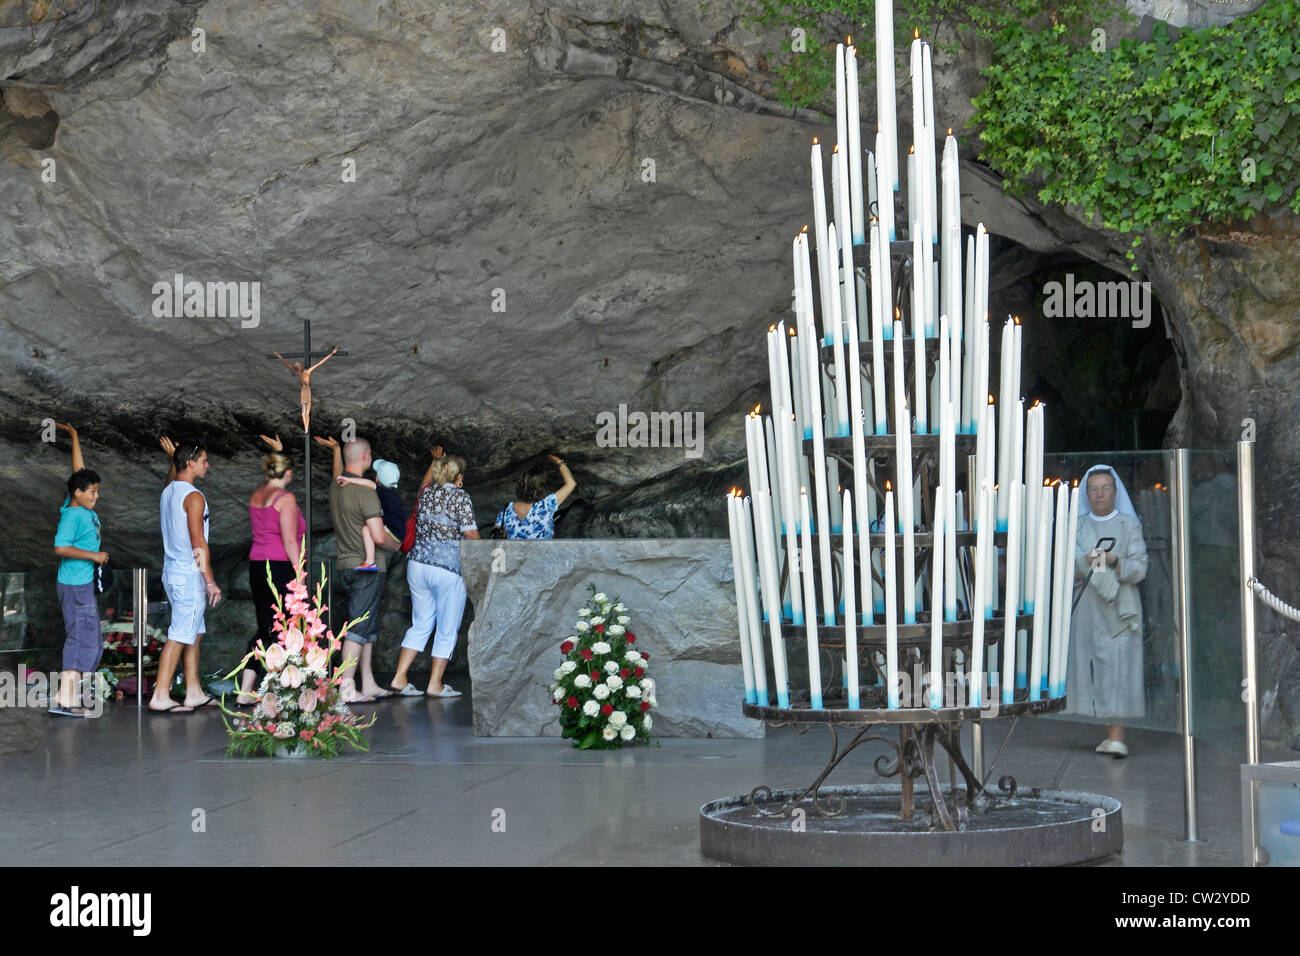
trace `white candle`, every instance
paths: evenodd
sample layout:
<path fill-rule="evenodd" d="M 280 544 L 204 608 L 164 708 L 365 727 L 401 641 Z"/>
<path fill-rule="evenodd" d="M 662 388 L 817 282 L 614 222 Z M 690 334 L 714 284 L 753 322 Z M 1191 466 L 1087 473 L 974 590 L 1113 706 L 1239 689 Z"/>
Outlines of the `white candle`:
<path fill-rule="evenodd" d="M 959 235 L 953 240 L 954 260 L 952 267 L 956 275 L 956 288 L 952 295 L 956 306 L 955 311 L 949 313 L 950 342 L 950 366 L 952 378 L 950 389 L 951 400 L 954 405 L 954 427 L 960 427 L 963 389 L 963 341 L 962 296 L 960 288 L 961 263 L 960 258 L 960 239 Z"/>
<path fill-rule="evenodd" d="M 1050 696 L 1057 699 L 1066 695 L 1069 660 L 1069 647 L 1071 627 L 1074 568 L 1074 557 L 1076 550 L 1079 501 L 1079 486 L 1077 480 L 1070 492 L 1069 512 L 1067 517 L 1066 570 L 1066 583 L 1062 592 L 1063 616 L 1062 637 L 1059 647 L 1059 661 L 1054 689 L 1049 688 Z"/>
<path fill-rule="evenodd" d="M 913 489 L 910 431 L 908 426 L 909 412 L 905 399 L 900 420 L 904 423 L 897 436 L 897 451 L 896 476 L 898 483 L 898 499 L 900 528 L 903 538 L 903 623 L 916 624 Z"/>
<path fill-rule="evenodd" d="M 872 299 L 872 319 L 871 324 L 872 346 L 872 376 L 874 425 L 875 435 L 887 434 L 885 395 L 885 385 L 883 333 L 887 315 L 883 310 L 884 303 L 879 285 L 882 281 L 879 258 L 881 254 L 881 232 L 878 222 L 872 222 L 870 236 Z"/>
<path fill-rule="evenodd" d="M 998 432 L 997 484 L 1000 489 L 1007 489 L 1010 483 L 1011 445 L 1014 431 L 1011 418 L 1018 396 L 1018 389 L 1012 379 L 1014 344 L 1013 324 L 1009 316 L 1002 330 L 1000 362 L 999 395 L 1000 414 Z M 1001 493 L 998 497 L 997 510 L 998 531 L 1007 531 L 1009 496 Z"/>
<path fill-rule="evenodd" d="M 1024 550 L 1025 555 L 1023 596 L 1025 614 L 1034 614 L 1036 593 L 1038 513 L 1043 481 L 1042 464 L 1042 444 L 1044 420 L 1044 406 L 1036 402 L 1027 414 L 1025 466 L 1026 505 L 1025 509 L 1026 527 Z"/>
<path fill-rule="evenodd" d="M 848 693 L 848 708 L 860 709 L 860 696 L 857 642 L 857 615 L 854 565 L 853 500 L 850 492 L 846 489 L 843 493 L 842 506 L 844 521 L 842 549 L 844 592 L 845 659 Z"/>
<path fill-rule="evenodd" d="M 840 280 L 837 286 L 841 301 L 841 318 L 840 337 L 844 342 L 858 337 L 856 282 L 854 271 L 853 242 L 849 209 L 851 202 L 848 193 L 850 175 L 847 156 L 838 148 L 832 157 L 839 171 L 838 188 L 842 195 L 841 204 L 845 210 L 844 219 L 837 218 Z"/>
<path fill-rule="evenodd" d="M 1018 482 L 1014 482 L 1011 489 L 1009 508 L 1006 587 L 1004 609 L 1003 657 L 1000 682 L 1003 704 L 1014 703 L 1015 673 L 1015 662 L 1017 650 L 1017 625 L 1016 616 L 1019 599 L 1019 575 L 1020 563 L 1017 551 L 1010 543 L 1019 539 L 1022 521 L 1024 486 Z"/>
<path fill-rule="evenodd" d="M 919 228 L 917 223 L 916 200 L 917 191 L 916 174 L 916 165 L 915 146 L 909 148 L 909 152 L 906 160 L 907 184 L 908 191 L 907 195 L 906 220 L 909 227 L 908 240 L 912 239 L 918 234 Z"/>
<path fill-rule="evenodd" d="M 934 143 L 934 131 L 935 125 L 934 112 L 933 77 L 931 47 L 929 43 L 922 43 L 922 96 L 924 136 L 916 142 L 923 143 L 922 154 L 926 162 L 927 202 L 928 209 L 927 234 L 932 243 L 938 239 L 938 221 L 936 201 L 936 165 Z"/>
<path fill-rule="evenodd" d="M 810 686 L 810 708 L 816 710 L 822 709 L 822 696 L 816 616 L 816 598 L 813 581 L 811 575 L 804 576 L 805 600 L 808 610 L 806 617 L 807 650 Z M 805 488 L 801 493 L 801 509 L 804 524 L 802 540 L 803 550 L 806 555 L 812 555 L 812 540 L 810 532 L 810 512 L 807 492 Z M 818 518 L 824 522 L 821 531 L 825 535 L 824 518 Z"/>
<path fill-rule="evenodd" d="M 885 497 L 885 586 L 886 650 L 886 685 L 887 705 L 888 709 L 899 709 L 899 701 L 897 659 L 898 651 L 896 568 L 894 525 L 894 501 L 892 491 L 887 490 Z"/>
<path fill-rule="evenodd" d="M 766 614 L 773 657 L 775 686 L 779 707 L 789 707 L 788 680 L 779 609 L 778 576 L 770 534 L 771 519 L 770 512 L 770 494 L 760 493 L 745 501 L 746 516 L 751 519 L 759 535 L 756 544 L 758 569 L 763 603 Z"/>
<path fill-rule="evenodd" d="M 819 403 L 815 417 L 808 401 L 808 392 L 813 389 L 812 382 L 820 382 L 820 373 L 811 374 L 811 369 L 819 369 L 820 363 L 808 366 L 806 342 L 799 341 L 800 372 L 803 379 L 804 391 L 804 406 L 799 418 L 804 439 L 812 438 L 815 422 L 820 429 L 821 415 Z M 805 285 L 810 291 L 811 287 L 811 265 L 809 247 L 806 234 L 801 234 L 800 253 L 800 267 Z M 808 308 L 801 317 L 798 332 L 801 337 L 815 338 L 815 314 L 809 297 Z"/>
<path fill-rule="evenodd" d="M 833 265 L 827 289 L 829 303 L 828 320 L 824 325 L 831 338 L 834 375 L 835 397 L 833 406 L 827 408 L 829 413 L 833 407 L 833 434 L 841 437 L 849 435 L 847 391 L 845 386 L 847 375 L 844 360 L 844 337 L 842 311 L 842 297 L 837 277 L 838 265 Z M 833 261 L 838 262 L 839 252 L 835 224 L 828 225 L 827 250 L 835 255 Z"/>
<path fill-rule="evenodd" d="M 798 543 L 798 513 L 797 490 L 799 486 L 795 464 L 795 436 L 793 419 L 787 407 L 780 407 L 774 421 L 776 433 L 781 495 L 786 520 L 784 531 L 785 536 L 791 606 L 785 610 L 794 625 L 803 625 L 803 614 Z"/>
<path fill-rule="evenodd" d="M 784 647 L 781 637 L 780 616 L 767 613 L 769 592 L 767 586 L 770 582 L 771 554 L 763 548 L 759 523 L 763 518 L 754 508 L 751 497 L 744 497 L 738 514 L 742 533 L 743 558 L 748 578 L 752 583 L 756 572 L 762 594 L 761 616 L 767 621 L 773 660 L 773 674 L 778 703 L 784 698 L 787 702 L 779 706 L 788 706 L 788 700 Z M 751 627 L 752 656 L 755 663 L 755 679 L 757 684 L 759 669 L 766 669 L 762 641 L 762 626 Z M 750 590 L 754 599 L 750 608 L 751 625 L 756 624 L 760 616 L 758 592 Z M 756 528 L 760 534 L 760 541 L 755 541 L 753 532 Z"/>
<path fill-rule="evenodd" d="M 945 584 L 945 558 L 948 529 L 944 514 L 947 501 L 947 493 L 941 484 L 935 490 L 934 521 L 934 535 L 931 557 L 931 566 L 933 570 L 931 597 L 930 687 L 929 692 L 930 706 L 935 709 L 942 707 L 942 631 L 944 616 L 942 609 Z"/>
<path fill-rule="evenodd" d="M 760 697 L 756 687 L 756 676 L 754 672 L 748 608 L 748 595 L 754 580 L 747 578 L 740 540 L 739 520 L 737 516 L 738 500 L 734 494 L 727 494 L 727 506 L 738 624 L 746 703 L 767 705 L 765 690 Z"/>
<path fill-rule="evenodd" d="M 973 606 L 977 609 L 983 608 L 987 602 L 987 596 L 993 586 L 989 573 L 988 550 L 994 546 L 993 531 L 991 526 L 992 490 L 991 483 L 986 479 L 981 481 L 977 501 L 977 533 Z M 984 652 L 985 615 L 977 610 L 972 616 L 972 641 L 969 676 L 968 705 L 974 707 L 983 706 L 982 691 L 985 683 L 983 674 Z"/>
<path fill-rule="evenodd" d="M 940 310 L 954 318 L 958 307 L 955 303 L 960 296 L 960 219 L 959 162 L 956 141 L 950 129 L 944 143 L 941 165 L 942 217 L 940 228 L 940 256 L 944 271 L 944 278 Z"/>
<path fill-rule="evenodd" d="M 887 185 L 890 190 L 898 189 L 896 133 L 897 129 L 896 108 L 893 5 L 891 0 L 881 0 L 875 8 L 876 45 L 877 115 L 884 134 L 884 159 L 878 158 L 878 162 L 882 162 L 887 173 Z M 891 201 L 891 195 L 881 191 L 885 199 Z"/>
<path fill-rule="evenodd" d="M 916 398 L 916 418 L 915 429 L 917 434 L 926 434 L 930 431 L 927 410 L 927 397 L 928 389 L 926 350 L 926 339 L 923 334 L 915 335 L 914 342 L 915 365 L 914 374 L 914 391 Z"/>
<path fill-rule="evenodd" d="M 814 138 L 810 155 L 810 162 L 814 204 L 814 240 L 816 244 L 815 250 L 818 263 L 820 300 L 818 308 L 824 315 L 826 311 L 827 278 L 829 266 L 829 260 L 825 246 L 828 225 L 824 178 L 824 170 L 820 143 Z"/>
<path fill-rule="evenodd" d="M 950 402 L 944 406 L 941 442 L 941 484 L 945 488 L 948 499 L 946 512 L 949 531 L 947 535 L 944 553 L 945 569 L 944 616 L 950 623 L 957 620 L 956 592 L 957 586 L 956 545 L 955 533 L 958 529 L 958 492 L 956 492 L 955 465 L 955 404 Z"/>
<path fill-rule="evenodd" d="M 865 240 L 865 222 L 863 203 L 862 151 L 860 123 L 860 98 L 858 68 L 855 46 L 848 46 L 846 53 L 845 69 L 847 120 L 847 150 L 849 159 L 851 211 L 851 240 L 853 244 L 862 244 Z"/>
<path fill-rule="evenodd" d="M 823 615 L 826 626 L 834 626 L 834 605 L 832 587 L 829 507 L 826 480 L 827 473 L 821 411 L 821 401 L 818 388 L 814 387 L 809 390 L 810 418 L 817 426 L 813 428 L 814 458 L 812 471 L 816 495 L 817 523 L 823 596 Z M 804 347 L 804 357 L 806 368 L 818 370 L 817 343 L 814 336 L 807 335 Z M 807 609 L 810 622 L 813 610 L 810 604 Z M 820 379 L 819 373 L 813 377 L 813 382 Z"/>
<path fill-rule="evenodd" d="M 745 423 L 748 479 L 751 494 L 764 487 L 760 476 L 759 455 L 759 449 L 761 438 L 756 430 L 757 418 L 755 411 L 746 416 Z"/>
<path fill-rule="evenodd" d="M 1035 590 L 1033 634 L 1028 675 L 1029 700 L 1042 700 L 1043 655 L 1047 649 L 1044 645 L 1050 617 L 1049 612 L 1048 581 L 1050 573 L 1050 549 L 1052 500 L 1050 486 L 1036 489 L 1039 500 L 1038 516 L 1037 551 L 1035 562 Z"/>
<path fill-rule="evenodd" d="M 1061 669 L 1061 648 L 1064 638 L 1062 629 L 1068 604 L 1067 594 L 1073 580 L 1073 566 L 1072 555 L 1067 554 L 1069 491 L 1068 487 L 1063 481 L 1056 489 L 1055 531 L 1054 542 L 1051 621 L 1048 664 L 1044 685 L 1050 696 L 1058 673 Z"/>
<path fill-rule="evenodd" d="M 875 151 L 867 151 L 867 158 L 865 178 L 867 193 L 867 217 L 864 221 L 864 230 L 868 227 L 871 220 L 879 216 L 878 201 L 877 165 L 875 157 L 880 148 L 880 135 L 878 131 L 876 135 Z"/>
<path fill-rule="evenodd" d="M 841 532 L 843 528 L 843 519 L 841 494 L 844 490 L 839 475 L 839 463 L 837 459 L 829 458 L 827 465 L 831 528 L 833 535 Z"/>
<path fill-rule="evenodd" d="M 975 238 L 969 235 L 966 246 L 966 274 L 965 291 L 966 303 L 963 320 L 966 344 L 964 354 L 961 420 L 962 433 L 973 434 L 975 430 L 975 401 L 983 402 L 983 396 L 975 392 L 974 365 L 976 331 L 974 297 L 975 275 Z"/>

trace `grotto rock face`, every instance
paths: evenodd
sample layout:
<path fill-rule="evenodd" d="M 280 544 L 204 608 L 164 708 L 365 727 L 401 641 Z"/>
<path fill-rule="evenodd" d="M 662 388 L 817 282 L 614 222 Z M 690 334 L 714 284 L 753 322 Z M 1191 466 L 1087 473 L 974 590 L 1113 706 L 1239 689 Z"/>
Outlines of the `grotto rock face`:
<path fill-rule="evenodd" d="M 299 459 L 296 384 L 268 352 L 300 348 L 302 319 L 313 319 L 316 344 L 348 349 L 316 376 L 314 427 L 337 434 L 347 418 L 402 470 L 409 496 L 434 441 L 468 457 L 468 485 L 484 523 L 510 498 L 514 472 L 536 452 L 558 450 L 581 482 L 561 529 L 564 535 L 721 536 L 720 493 L 739 478 L 744 458 L 740 411 L 766 398 L 763 328 L 790 313 L 789 238 L 807 219 L 807 141 L 829 131 L 819 115 L 780 108 L 762 52 L 776 44 L 742 25 L 734 3 L 575 0 L 568 3 L 329 2 L 0 0 L 0 521 L 4 567 L 51 576 L 50 547 L 68 452 L 43 440 L 48 418 L 80 425 L 89 462 L 103 473 L 105 544 L 117 564 L 158 563 L 156 496 L 165 470 L 156 436 L 206 437 L 216 466 L 208 482 L 215 550 L 232 561 L 247 544 L 246 495 L 257 482 L 258 431 L 280 432 Z M 1178 350 L 1181 405 L 1171 440 L 1233 442 L 1247 416 L 1258 423 L 1262 570 L 1279 591 L 1296 581 L 1295 478 L 1300 450 L 1287 428 L 1295 409 L 1295 243 L 1272 236 L 1148 244 L 1140 262 L 1161 300 Z M 1003 196 L 998 176 L 977 162 L 970 101 L 986 51 L 969 46 L 956 62 L 936 61 L 937 115 L 963 135 L 963 214 L 1042 257 L 1069 253 L 1123 271 L 1125 242 L 1054 210 Z M 703 454 L 689 458 L 684 448 L 606 448 L 596 444 L 596 416 L 620 407 L 704 413 Z M 260 283 L 257 315 L 170 315 L 153 287 L 179 274 L 187 281 Z M 1277 684 L 1272 735 L 1293 744 L 1300 719 L 1300 656 L 1266 611 L 1272 630 L 1268 653 Z M 327 530 L 323 471 L 317 471 L 316 527 Z M 993 314 L 1011 302 L 995 274 Z M 1210 23 L 1188 5 L 1182 24 Z"/>

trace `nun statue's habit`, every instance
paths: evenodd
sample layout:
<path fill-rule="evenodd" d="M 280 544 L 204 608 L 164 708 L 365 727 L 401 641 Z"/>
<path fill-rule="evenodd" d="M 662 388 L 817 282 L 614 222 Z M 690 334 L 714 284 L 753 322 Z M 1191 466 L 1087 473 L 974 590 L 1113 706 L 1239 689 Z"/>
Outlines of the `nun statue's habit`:
<path fill-rule="evenodd" d="M 1069 712 L 1104 718 L 1142 717 L 1145 713 L 1142 611 L 1137 585 L 1146 577 L 1148 557 L 1139 519 L 1123 483 L 1108 465 L 1095 465 L 1084 474 L 1075 548 L 1075 593 L 1091 567 L 1095 569 L 1072 616 L 1067 687 Z M 1089 477 L 1100 472 L 1115 481 L 1114 507 L 1107 516 L 1094 513 L 1087 494 Z M 1119 560 L 1108 564 L 1087 558 L 1105 536 L 1117 539 L 1112 554 Z"/>

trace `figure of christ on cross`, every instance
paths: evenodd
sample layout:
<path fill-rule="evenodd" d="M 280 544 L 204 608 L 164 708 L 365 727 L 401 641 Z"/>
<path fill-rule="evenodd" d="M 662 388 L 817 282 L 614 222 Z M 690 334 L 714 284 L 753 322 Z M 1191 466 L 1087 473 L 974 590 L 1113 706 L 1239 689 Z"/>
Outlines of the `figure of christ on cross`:
<path fill-rule="evenodd" d="M 273 353 L 290 371 L 294 373 L 301 383 L 300 398 L 301 415 L 305 434 L 310 434 L 310 415 L 312 403 L 310 376 L 340 350 L 335 347 L 318 362 L 309 368 L 305 367 L 302 362 L 298 361 L 291 363 L 278 352 Z"/>

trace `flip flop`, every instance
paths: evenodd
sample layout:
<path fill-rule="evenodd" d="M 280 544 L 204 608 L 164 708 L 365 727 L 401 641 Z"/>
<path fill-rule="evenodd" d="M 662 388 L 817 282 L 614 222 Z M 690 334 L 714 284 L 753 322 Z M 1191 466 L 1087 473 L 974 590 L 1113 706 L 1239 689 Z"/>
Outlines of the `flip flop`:
<path fill-rule="evenodd" d="M 376 698 L 371 696 L 358 694 L 357 696 L 351 699 L 342 700 L 342 703 L 347 705 L 366 704 L 377 702 Z"/>
<path fill-rule="evenodd" d="M 413 697 L 424 696 L 424 693 L 415 688 L 412 684 L 409 683 L 400 689 L 393 687 L 390 685 L 388 689 L 397 696 L 406 697 Z"/>
<path fill-rule="evenodd" d="M 151 716 L 173 716 L 178 713 L 193 713 L 193 710 L 185 708 L 183 704 L 173 702 L 173 706 L 161 709 L 156 709 L 146 706 L 145 708 Z"/>
<path fill-rule="evenodd" d="M 234 707 L 239 708 L 245 708 L 254 707 L 257 703 L 257 699 L 246 702 L 239 702 L 237 698 L 234 703 Z"/>
<path fill-rule="evenodd" d="M 395 699 L 400 694 L 394 692 L 390 689 L 386 689 L 376 693 L 374 693 L 369 695 L 373 700 L 378 701 Z"/>
<path fill-rule="evenodd" d="M 195 711 L 199 709 L 205 708 L 217 703 L 217 699 L 209 694 L 206 699 L 201 703 L 197 705 L 182 705 L 185 706 L 190 706 L 191 711 Z"/>
<path fill-rule="evenodd" d="M 48 709 L 48 713 L 52 716 L 57 716 L 73 718 L 87 718 L 89 715 L 87 709 L 78 707 L 66 708 L 57 705 Z"/>
<path fill-rule="evenodd" d="M 450 685 L 444 683 L 442 691 L 438 693 L 429 693 L 426 691 L 426 696 L 436 698 L 452 698 L 462 696 L 462 692 L 456 690 Z"/>

